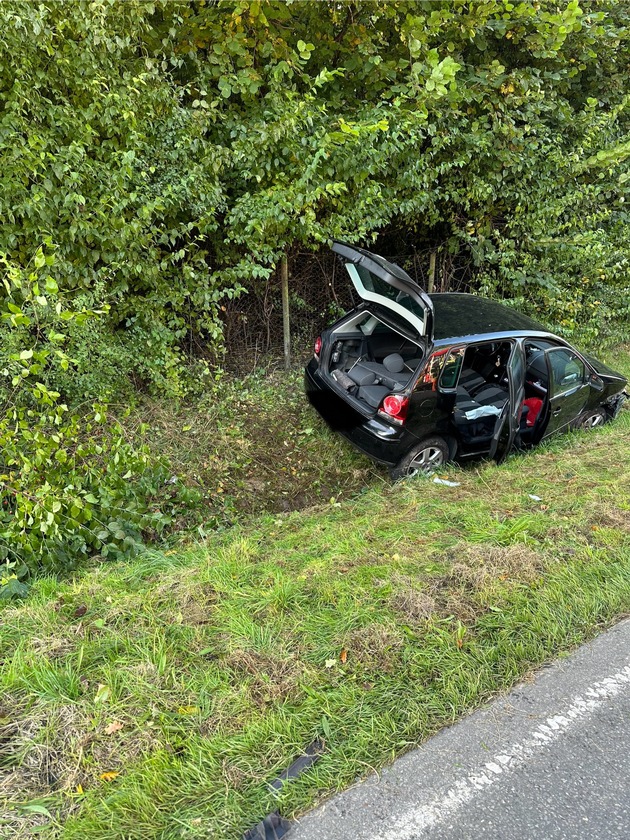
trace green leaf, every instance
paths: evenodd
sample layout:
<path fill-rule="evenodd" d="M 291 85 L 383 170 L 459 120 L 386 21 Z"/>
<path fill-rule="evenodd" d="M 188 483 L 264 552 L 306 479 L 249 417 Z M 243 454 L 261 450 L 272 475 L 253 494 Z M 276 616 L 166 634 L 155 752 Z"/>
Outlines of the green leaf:
<path fill-rule="evenodd" d="M 30 803 L 32 804 L 19 805 L 21 812 L 36 814 L 47 817 L 48 819 L 53 820 L 54 819 L 52 815 L 48 809 L 42 805 L 35 803 Z"/>
<path fill-rule="evenodd" d="M 14 598 L 23 598 L 27 596 L 29 592 L 29 586 L 26 584 L 18 580 L 16 576 L 12 575 L 5 583 L 0 582 L 0 600 L 10 600 Z"/>
<path fill-rule="evenodd" d="M 326 738 L 330 739 L 331 735 L 330 722 L 328 716 L 322 716 L 321 721 L 321 729 L 323 733 Z"/>
<path fill-rule="evenodd" d="M 104 703 L 109 701 L 111 697 L 111 690 L 108 686 L 104 684 L 99 684 L 94 700 L 95 703 Z"/>

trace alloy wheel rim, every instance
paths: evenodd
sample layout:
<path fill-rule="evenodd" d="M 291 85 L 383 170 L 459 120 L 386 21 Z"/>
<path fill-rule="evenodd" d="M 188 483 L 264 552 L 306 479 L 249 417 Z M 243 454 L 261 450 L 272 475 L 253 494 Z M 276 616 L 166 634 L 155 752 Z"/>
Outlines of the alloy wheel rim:
<path fill-rule="evenodd" d="M 603 418 L 600 414 L 596 414 L 587 419 L 584 424 L 586 428 L 593 428 L 601 426 L 604 422 Z"/>
<path fill-rule="evenodd" d="M 412 460 L 409 467 L 409 471 L 411 475 L 419 474 L 429 474 L 439 467 L 444 463 L 444 456 L 442 450 L 438 447 L 431 446 L 420 451 Z"/>

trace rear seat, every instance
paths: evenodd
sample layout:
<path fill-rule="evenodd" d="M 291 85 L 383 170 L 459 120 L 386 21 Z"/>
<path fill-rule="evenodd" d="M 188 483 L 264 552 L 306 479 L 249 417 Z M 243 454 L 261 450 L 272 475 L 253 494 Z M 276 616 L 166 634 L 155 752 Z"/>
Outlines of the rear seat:
<path fill-rule="evenodd" d="M 486 406 L 493 406 L 501 409 L 509 397 L 509 394 L 507 390 L 497 385 L 491 384 L 487 385 L 475 392 L 474 398 L 479 404 Z"/>
<path fill-rule="evenodd" d="M 473 398 L 467 389 L 461 385 L 457 387 L 455 410 L 460 420 L 472 420 L 487 417 L 498 416 L 509 397 L 507 390 L 486 382 L 483 388 L 478 389 Z"/>
<path fill-rule="evenodd" d="M 482 387 L 487 383 L 483 376 L 470 368 L 463 368 L 459 378 L 459 385 L 464 388 L 470 395 L 478 388 Z"/>
<path fill-rule="evenodd" d="M 366 361 L 361 361 L 348 371 L 348 376 L 357 384 L 362 387 L 385 385 L 390 390 L 402 388 L 410 378 L 412 371 L 405 368 L 405 362 L 400 354 L 394 353 L 384 358 L 382 363 Z"/>

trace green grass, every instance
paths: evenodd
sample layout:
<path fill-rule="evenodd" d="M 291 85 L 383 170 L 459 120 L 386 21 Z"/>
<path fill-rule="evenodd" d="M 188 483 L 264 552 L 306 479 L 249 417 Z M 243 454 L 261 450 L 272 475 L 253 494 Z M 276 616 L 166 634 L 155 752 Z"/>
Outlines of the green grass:
<path fill-rule="evenodd" d="M 178 551 L 151 551 L 131 563 L 97 563 L 72 580 L 40 579 L 26 602 L 3 609 L 0 634 L 0 837 L 25 838 L 38 829 L 41 836 L 77 840 L 238 837 L 273 808 L 290 817 L 386 762 L 514 682 L 537 665 L 583 641 L 630 609 L 630 410 L 600 431 L 563 436 L 534 452 L 512 457 L 504 465 L 480 464 L 447 472 L 460 486 L 447 488 L 419 478 L 392 486 L 375 476 L 363 494 L 290 513 L 264 514 Z M 276 795 L 266 785 L 316 737 L 323 737 L 326 749 L 319 763 Z M 616 366 L 628 366 L 627 356 L 620 352 Z M 314 441 L 321 433 L 311 417 Z"/>
<path fill-rule="evenodd" d="M 315 415 L 304 396 L 303 371 L 267 375 L 255 373 L 238 380 L 224 380 L 201 399 L 188 404 L 144 400 L 130 420 L 131 429 L 143 422 L 152 429 L 148 441 L 158 455 L 166 457 L 179 481 L 201 493 L 201 534 L 214 527 L 233 523 L 244 516 L 266 512 L 288 512 L 335 498 L 348 498 L 370 483 L 383 478 L 385 474 L 324 426 Z M 174 531 L 187 531 L 190 521 L 176 521 Z"/>

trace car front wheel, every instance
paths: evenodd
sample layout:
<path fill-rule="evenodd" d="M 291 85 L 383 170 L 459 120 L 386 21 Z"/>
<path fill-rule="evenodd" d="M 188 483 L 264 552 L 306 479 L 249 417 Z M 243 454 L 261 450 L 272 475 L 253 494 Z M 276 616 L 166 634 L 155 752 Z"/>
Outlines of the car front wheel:
<path fill-rule="evenodd" d="M 395 480 L 420 474 L 428 475 L 434 472 L 446 463 L 449 459 L 449 446 L 441 437 L 431 437 L 414 446 L 401 460 L 398 465 L 390 470 L 391 477 Z"/>
<path fill-rule="evenodd" d="M 581 429 L 590 429 L 600 427 L 606 422 L 607 416 L 605 410 L 602 408 L 598 408 L 587 412 L 577 419 L 576 428 Z"/>

